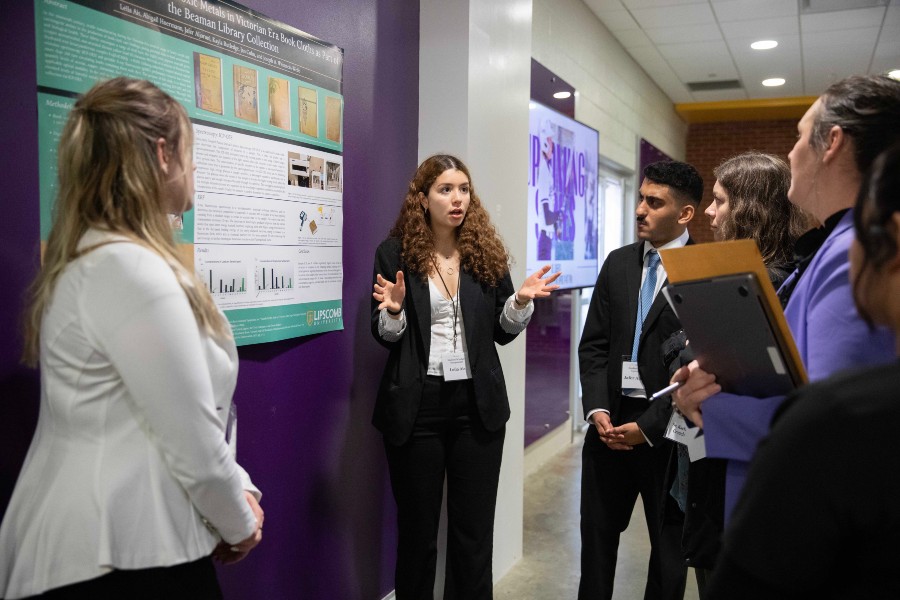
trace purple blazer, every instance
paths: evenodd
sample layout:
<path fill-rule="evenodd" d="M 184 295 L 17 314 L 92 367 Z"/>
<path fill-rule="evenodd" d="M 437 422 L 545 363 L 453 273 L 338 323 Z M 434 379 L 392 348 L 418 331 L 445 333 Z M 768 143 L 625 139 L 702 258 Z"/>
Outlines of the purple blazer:
<path fill-rule="evenodd" d="M 786 319 L 811 382 L 823 379 L 843 369 L 887 363 L 895 359 L 893 334 L 883 327 L 872 332 L 855 310 L 849 278 L 848 250 L 854 238 L 852 209 L 844 215 L 818 251 L 795 288 L 785 310 Z M 706 448 L 708 457 L 728 459 L 726 478 L 725 519 L 727 523 L 745 481 L 747 469 L 759 443 L 769 432 L 772 416 L 785 397 L 756 398 L 722 393 L 709 398 L 702 406 Z M 785 283 L 791 282 L 795 272 Z"/>

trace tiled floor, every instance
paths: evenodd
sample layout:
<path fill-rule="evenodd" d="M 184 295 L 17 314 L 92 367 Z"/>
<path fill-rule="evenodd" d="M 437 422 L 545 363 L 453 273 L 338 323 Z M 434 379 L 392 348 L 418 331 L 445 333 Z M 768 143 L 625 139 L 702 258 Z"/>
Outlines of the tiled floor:
<path fill-rule="evenodd" d="M 524 557 L 495 585 L 494 596 L 496 600 L 567 600 L 576 598 L 580 571 L 579 500 L 580 493 L 581 443 L 580 439 L 551 460 L 525 481 L 524 508 Z M 615 585 L 614 600 L 639 600 L 643 598 L 649 542 L 640 501 L 638 501 L 629 526 L 621 537 Z M 693 571 L 689 571 L 685 600 L 698 600 Z"/>

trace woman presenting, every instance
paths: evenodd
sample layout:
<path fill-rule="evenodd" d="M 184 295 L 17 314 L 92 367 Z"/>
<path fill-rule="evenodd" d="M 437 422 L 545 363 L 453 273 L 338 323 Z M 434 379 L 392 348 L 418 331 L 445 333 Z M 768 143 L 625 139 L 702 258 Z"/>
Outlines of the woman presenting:
<path fill-rule="evenodd" d="M 437 536 L 445 474 L 447 481 L 448 530 L 445 598 L 474 600 L 492 597 L 492 548 L 494 516 L 505 428 L 510 412 L 504 379 L 495 343 L 508 344 L 525 328 L 533 311 L 533 300 L 549 296 L 560 273 L 545 278 L 549 265 L 527 278 L 519 290 L 515 292 L 508 272 L 509 256 L 472 185 L 468 169 L 457 157 L 437 154 L 423 161 L 410 184 L 401 211 L 390 235 L 376 250 L 372 310 L 372 335 L 391 352 L 378 390 L 373 423 L 383 433 L 394 496 L 397 504 L 399 533 L 395 591 L 398 600 L 432 598 L 437 556 Z"/>
<path fill-rule="evenodd" d="M 59 188 L 55 219 L 26 317 L 25 361 L 41 367 L 41 400 L 37 428 L 0 530 L 0 596 L 10 600 L 40 594 L 40 598 L 221 599 L 211 555 L 231 563 L 245 556 L 261 539 L 262 513 L 257 502 L 259 493 L 236 463 L 226 440 L 226 425 L 237 375 L 237 353 L 228 324 L 205 288 L 179 261 L 169 218 L 192 208 L 193 196 L 192 128 L 185 111 L 175 100 L 147 81 L 118 78 L 96 85 L 76 101 L 62 133 L 58 151 Z"/>

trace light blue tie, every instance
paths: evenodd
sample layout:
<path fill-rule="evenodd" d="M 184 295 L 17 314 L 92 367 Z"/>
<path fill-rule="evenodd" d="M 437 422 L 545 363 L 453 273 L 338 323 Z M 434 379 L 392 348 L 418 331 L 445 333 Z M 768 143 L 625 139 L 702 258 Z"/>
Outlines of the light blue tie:
<path fill-rule="evenodd" d="M 656 250 L 652 250 L 647 254 L 648 260 L 647 273 L 640 291 L 638 308 L 631 359 L 633 362 L 637 361 L 638 349 L 642 328 L 643 322 L 653 302 L 657 279 L 657 268 L 660 261 L 660 257 Z"/>

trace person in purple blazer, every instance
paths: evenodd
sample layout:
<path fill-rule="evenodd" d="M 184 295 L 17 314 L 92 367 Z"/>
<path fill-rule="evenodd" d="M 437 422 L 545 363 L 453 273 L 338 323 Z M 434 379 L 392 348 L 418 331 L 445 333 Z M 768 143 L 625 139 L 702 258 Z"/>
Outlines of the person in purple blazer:
<path fill-rule="evenodd" d="M 792 176 L 788 199 L 824 224 L 825 241 L 783 284 L 778 295 L 789 296 L 784 312 L 810 381 L 815 382 L 844 369 L 885 363 L 893 359 L 894 337 L 887 329 L 870 329 L 855 310 L 849 276 L 848 250 L 853 239 L 853 205 L 863 177 L 878 154 L 890 146 L 900 133 L 900 81 L 880 76 L 852 76 L 830 86 L 798 123 L 798 140 L 789 155 Z M 725 512 L 726 524 L 742 489 L 749 463 L 761 439 L 767 435 L 773 414 L 785 397 L 755 398 L 722 393 L 713 373 L 706 373 L 695 361 L 677 372 L 672 380 L 685 382 L 672 396 L 680 412 L 704 429 L 707 456 L 727 459 Z"/>
<path fill-rule="evenodd" d="M 737 505 L 709 589 L 709 600 L 768 600 L 810 598 L 818 600 L 900 598 L 900 571 L 896 567 L 900 530 L 900 453 L 895 451 L 896 424 L 900 419 L 897 391 L 900 386 L 900 344 L 893 363 L 851 371 L 802 388 L 791 394 L 774 415 L 771 434 L 761 443 L 749 471 L 746 489 Z M 850 273 L 856 305 L 864 319 L 885 324 L 900 335 L 900 169 L 900 143 L 878 157 L 863 184 L 854 214 L 855 239 L 850 250 Z M 821 443 L 835 425 L 854 436 L 851 443 Z"/>

